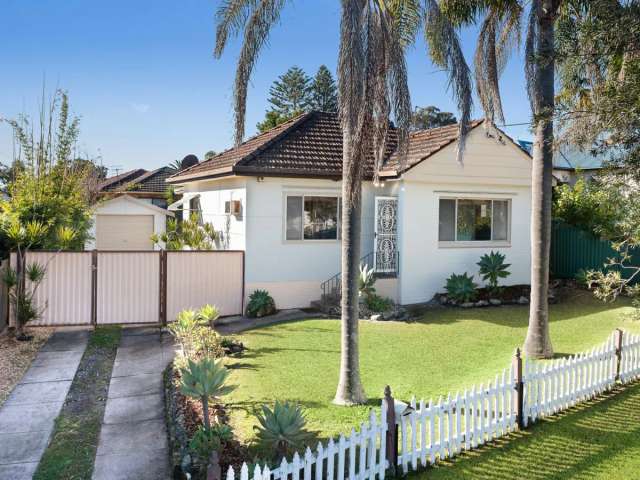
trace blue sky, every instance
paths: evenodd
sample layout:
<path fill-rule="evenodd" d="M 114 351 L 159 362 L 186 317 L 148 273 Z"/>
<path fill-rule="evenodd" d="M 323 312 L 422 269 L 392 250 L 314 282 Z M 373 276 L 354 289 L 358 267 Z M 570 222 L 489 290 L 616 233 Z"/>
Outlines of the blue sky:
<path fill-rule="evenodd" d="M 137 167 L 156 168 L 192 152 L 201 157 L 209 149 L 220 151 L 232 144 L 232 85 L 239 42 L 233 41 L 221 60 L 214 60 L 212 53 L 215 35 L 214 16 L 219 0 L 113 0 L 106 2 L 79 0 L 2 0 L 0 23 L 3 39 L 0 43 L 0 116 L 12 118 L 22 111 L 35 116 L 44 78 L 49 93 L 59 86 L 69 92 L 73 111 L 81 117 L 81 148 L 93 156 L 100 155 L 105 166 L 127 169 Z M 288 5 L 257 65 L 248 98 L 248 134 L 253 134 L 267 107 L 268 89 L 275 78 L 294 64 L 313 74 L 323 62 L 334 72 L 337 59 L 339 0 L 293 0 Z M 446 76 L 430 63 L 423 43 L 418 43 L 408 54 L 412 104 L 421 106 L 432 105 L 455 112 L 455 105 L 446 89 Z M 530 115 L 524 84 L 521 53 L 510 61 L 501 82 L 507 123 L 528 122 Z M 12 144 L 10 130 L 6 124 L 0 124 L 0 162 L 11 160 Z M 473 28 L 461 31 L 466 57 L 472 58 L 477 31 Z M 530 138 L 527 126 L 507 127 L 508 133 L 517 138 Z M 482 115 L 476 105 L 474 117 Z"/>

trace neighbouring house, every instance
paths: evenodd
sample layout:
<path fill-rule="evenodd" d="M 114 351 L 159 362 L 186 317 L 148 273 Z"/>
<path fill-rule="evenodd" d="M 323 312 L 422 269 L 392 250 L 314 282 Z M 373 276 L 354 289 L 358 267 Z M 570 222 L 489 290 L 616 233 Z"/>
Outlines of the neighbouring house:
<path fill-rule="evenodd" d="M 166 217 L 175 215 L 167 209 L 167 188 L 166 179 L 176 172 L 171 167 L 162 167 L 152 171 L 136 169 L 105 179 L 98 187 L 98 203 L 95 210 L 92 234 L 93 239 L 85 245 L 87 249 L 114 250 L 151 250 L 160 248 L 151 241 L 152 234 L 162 234 L 166 227 Z"/>
<path fill-rule="evenodd" d="M 468 272 L 477 276 L 477 263 L 481 255 L 492 250 L 505 252 L 512 274 L 505 282 L 509 284 L 529 284 L 530 278 L 531 159 L 528 153 L 501 131 L 492 127 L 485 130 L 481 121 L 472 123 L 462 166 L 456 162 L 457 125 L 411 133 L 407 160 L 401 166 L 396 152 L 393 131 L 388 142 L 387 155 L 377 183 L 373 182 L 373 161 L 369 157 L 363 186 L 361 250 L 363 257 L 371 258 L 380 277 L 375 285 L 379 293 L 390 297 L 402 305 L 426 302 L 443 289 L 446 278 L 452 273 Z M 167 179 L 183 195 L 182 210 L 198 209 L 204 221 L 211 222 L 221 233 L 222 248 L 245 250 L 245 293 L 249 294 L 256 289 L 268 289 L 280 308 L 306 307 L 321 296 L 323 284 L 340 273 L 340 236 L 342 137 L 339 121 L 335 113 L 311 112 L 299 116 L 193 167 L 182 171 Z"/>
<path fill-rule="evenodd" d="M 554 151 L 553 168 L 553 173 L 556 184 L 565 184 L 574 185 L 579 178 L 583 178 L 589 180 L 601 173 L 605 164 L 615 152 L 615 149 L 611 149 L 607 154 L 600 153 L 595 156 L 590 150 L 563 143 Z M 519 140 L 518 142 L 527 152 L 531 153 L 533 144 L 529 141 Z"/>

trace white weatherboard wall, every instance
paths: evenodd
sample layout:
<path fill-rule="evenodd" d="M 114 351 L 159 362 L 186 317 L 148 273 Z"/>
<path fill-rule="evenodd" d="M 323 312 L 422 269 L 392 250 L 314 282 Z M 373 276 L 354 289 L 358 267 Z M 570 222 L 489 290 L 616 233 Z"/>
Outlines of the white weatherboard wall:
<path fill-rule="evenodd" d="M 237 250 L 245 250 L 245 240 L 247 203 L 246 186 L 247 178 L 227 178 L 207 181 L 192 182 L 185 185 L 183 193 L 184 202 L 183 206 L 186 211 L 189 207 L 189 200 L 199 193 L 200 206 L 204 222 L 212 223 L 217 231 L 222 232 L 223 241 L 218 248 Z M 240 215 L 230 215 L 225 213 L 225 203 L 234 200 L 240 200 L 242 206 Z"/>
<path fill-rule="evenodd" d="M 455 144 L 449 146 L 407 172 L 404 176 L 399 195 L 400 304 L 409 304 L 427 301 L 436 293 L 444 291 L 445 280 L 452 273 L 474 273 L 476 281 L 480 283 L 477 263 L 482 255 L 493 250 L 506 254 L 506 262 L 511 264 L 511 276 L 503 280 L 503 284 L 529 284 L 530 278 L 531 159 L 507 140 L 502 144 L 494 138 L 487 138 L 484 128 L 478 127 L 473 130 L 468 138 L 463 166 L 458 165 L 455 159 Z M 439 199 L 443 197 L 509 199 L 511 203 L 510 241 L 507 245 L 487 244 L 480 246 L 443 246 L 438 243 Z"/>
<path fill-rule="evenodd" d="M 257 289 L 265 289 L 270 292 L 279 308 L 308 307 L 311 301 L 318 300 L 321 295 L 320 284 L 341 271 L 340 240 L 302 241 L 285 241 L 285 195 L 341 195 L 341 182 L 318 179 L 294 179 L 266 177 L 260 181 L 255 178 L 247 178 L 246 292 L 247 296 Z M 374 196 L 387 194 L 386 189 L 373 187 L 369 181 L 363 185 L 362 234 L 361 255 L 364 256 L 373 251 L 374 211 Z"/>
<path fill-rule="evenodd" d="M 159 235 L 165 231 L 166 227 L 166 219 L 167 215 L 159 208 L 152 205 L 150 199 L 133 199 L 124 195 L 98 203 L 94 212 L 93 224 L 90 231 L 90 238 L 95 239 L 96 233 L 96 215 L 153 215 L 154 233 Z M 85 249 L 89 250 L 96 248 L 96 241 L 90 240 L 85 244 Z M 160 247 L 156 245 L 154 249 L 159 251 Z"/>

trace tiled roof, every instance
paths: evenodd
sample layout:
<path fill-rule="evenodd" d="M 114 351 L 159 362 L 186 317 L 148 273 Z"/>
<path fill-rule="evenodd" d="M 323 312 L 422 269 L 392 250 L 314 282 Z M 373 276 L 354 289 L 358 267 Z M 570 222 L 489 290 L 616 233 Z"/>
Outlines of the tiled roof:
<path fill-rule="evenodd" d="M 99 190 L 102 192 L 125 192 L 135 194 L 136 192 L 145 193 L 159 193 L 163 194 L 167 189 L 166 179 L 175 173 L 174 169 L 165 166 L 152 171 L 147 171 L 143 169 L 136 169 L 107 179 L 100 185 Z"/>
<path fill-rule="evenodd" d="M 105 179 L 102 183 L 98 185 L 98 191 L 111 191 L 115 190 L 120 186 L 127 183 L 140 176 L 148 172 L 143 169 L 133 169 L 111 177 Z"/>
<path fill-rule="evenodd" d="M 210 159 L 176 174 L 169 179 L 169 183 L 182 183 L 192 180 L 232 175 L 296 176 L 304 177 L 340 178 L 342 174 L 342 132 L 337 114 L 322 112 L 309 112 L 296 117 L 262 134 L 252 137 L 238 147 L 227 150 Z M 404 168 L 409 168 L 457 139 L 457 125 L 449 126 L 411 133 L 408 156 Z M 386 152 L 386 159 L 381 173 L 388 176 L 398 174 L 398 160 L 396 152 L 397 138 L 395 129 L 390 129 Z M 365 178 L 371 178 L 373 174 L 373 155 L 368 155 L 365 171 Z M 472 128 L 482 123 L 477 121 L 472 123 Z"/>

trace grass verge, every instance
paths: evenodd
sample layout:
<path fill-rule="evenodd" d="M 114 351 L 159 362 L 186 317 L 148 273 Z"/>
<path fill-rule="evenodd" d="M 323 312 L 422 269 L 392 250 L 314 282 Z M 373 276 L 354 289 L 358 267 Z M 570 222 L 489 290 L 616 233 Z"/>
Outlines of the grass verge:
<path fill-rule="evenodd" d="M 111 373 L 120 339 L 120 327 L 97 327 L 90 336 L 87 348 L 84 353 L 60 414 L 56 420 L 51 440 L 34 476 L 35 480 L 50 480 L 59 479 L 72 480 L 91 479 L 100 430 L 105 408 Z"/>
<path fill-rule="evenodd" d="M 408 480 L 436 480 L 477 479 L 510 480 L 516 478 L 525 478 L 532 480 L 586 479 L 593 480 L 618 480 L 638 478 L 640 470 L 640 421 L 637 416 L 640 409 L 640 382 L 623 388 L 619 388 L 595 400 L 581 405 L 563 414 L 542 420 L 526 430 L 504 438 L 475 451 L 468 452 L 450 461 L 445 461 L 437 466 L 409 476 Z"/>

